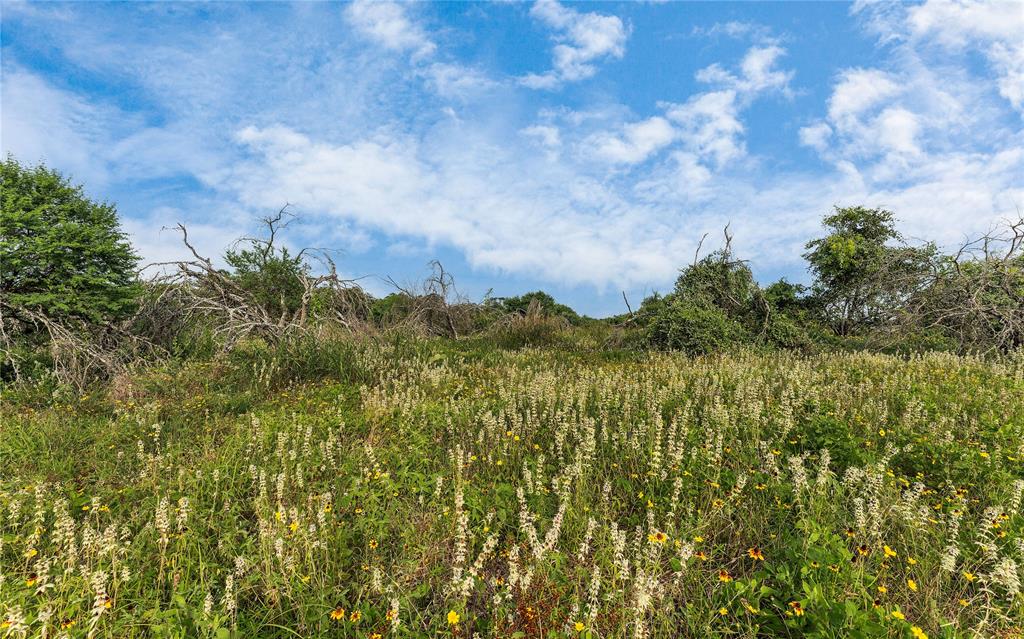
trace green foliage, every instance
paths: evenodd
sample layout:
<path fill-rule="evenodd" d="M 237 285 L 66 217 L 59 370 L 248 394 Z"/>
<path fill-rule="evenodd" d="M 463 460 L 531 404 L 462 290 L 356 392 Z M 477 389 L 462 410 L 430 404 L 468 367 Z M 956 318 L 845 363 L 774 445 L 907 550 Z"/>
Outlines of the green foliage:
<path fill-rule="evenodd" d="M 724 249 L 716 251 L 683 270 L 676 282 L 673 292 L 664 297 L 653 296 L 644 301 L 638 314 L 644 328 L 647 345 L 660 349 L 679 349 L 696 355 L 762 342 L 770 313 L 770 309 L 748 266 L 742 261 L 735 259 L 727 245 Z"/>
<path fill-rule="evenodd" d="M 844 335 L 878 325 L 890 318 L 894 310 L 902 307 L 908 297 L 916 291 L 936 249 L 931 245 L 915 248 L 906 246 L 895 228 L 894 215 L 891 211 L 858 207 L 837 208 L 832 215 L 825 217 L 823 223 L 828 231 L 827 236 L 807 242 L 808 251 L 804 256 L 815 279 L 814 297 L 825 319 L 839 334 Z"/>
<path fill-rule="evenodd" d="M 505 313 L 517 313 L 523 315 L 527 314 L 531 309 L 544 315 L 563 318 L 576 326 L 582 322 L 581 318 L 573 309 L 566 305 L 558 303 L 550 294 L 542 291 L 532 291 L 519 296 L 495 299 Z"/>
<path fill-rule="evenodd" d="M 693 354 L 704 354 L 734 348 L 738 345 L 750 342 L 751 336 L 741 324 L 727 315 L 725 311 L 717 307 L 692 304 L 673 297 L 658 311 L 654 312 L 646 328 L 646 339 L 648 343 L 662 349 L 680 350 Z"/>
<path fill-rule="evenodd" d="M 309 273 L 309 266 L 304 260 L 302 255 L 292 255 L 286 247 L 276 247 L 272 241 L 252 240 L 241 243 L 241 247 L 226 251 L 224 259 L 233 270 L 234 278 L 241 287 L 251 295 L 253 301 L 265 309 L 271 317 L 294 314 L 301 307 L 304 290 L 301 278 Z"/>
<path fill-rule="evenodd" d="M 101 323 L 124 317 L 133 311 L 140 288 L 136 278 L 137 257 L 119 225 L 115 206 L 88 200 L 80 186 L 73 186 L 67 178 L 42 166 L 25 167 L 9 156 L 0 167 L 0 265 L 4 273 L 0 281 L 0 296 L 10 308 L 38 311 L 53 319 L 73 318 L 92 323 Z"/>
<path fill-rule="evenodd" d="M 598 353 L 541 347 L 509 352 L 487 339 L 417 339 L 396 331 L 383 340 L 252 340 L 216 362 L 172 362 L 82 395 L 5 395 L 0 405 L 0 524 L 4 573 L 0 622 L 26 624 L 25 636 L 59 636 L 63 623 L 71 637 L 369 637 L 501 636 L 506 637 L 790 637 L 905 639 L 915 626 L 932 637 L 1013 636 L 1024 607 L 1007 573 L 1024 537 L 1024 471 L 1020 457 L 1024 431 L 1024 357 L 896 356 L 739 351 L 705 359 L 674 353 Z"/>

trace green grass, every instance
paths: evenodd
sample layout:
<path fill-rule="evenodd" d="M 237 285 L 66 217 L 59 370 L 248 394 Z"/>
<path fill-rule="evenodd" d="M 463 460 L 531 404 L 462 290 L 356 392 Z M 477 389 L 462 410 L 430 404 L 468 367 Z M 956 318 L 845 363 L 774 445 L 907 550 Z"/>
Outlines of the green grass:
<path fill-rule="evenodd" d="M 985 360 L 936 354 L 906 358 L 861 354 L 815 355 L 737 353 L 705 358 L 600 350 L 601 338 L 588 336 L 553 347 L 507 351 L 482 338 L 456 342 L 395 337 L 387 341 L 303 343 L 275 349 L 251 347 L 214 362 L 175 363 L 138 373 L 77 398 L 60 389 L 7 389 L 0 415 L 0 636 L 139 637 L 577 637 L 911 637 L 913 627 L 932 637 L 1021 636 L 1024 604 L 1018 581 L 1024 576 L 1024 357 Z"/>

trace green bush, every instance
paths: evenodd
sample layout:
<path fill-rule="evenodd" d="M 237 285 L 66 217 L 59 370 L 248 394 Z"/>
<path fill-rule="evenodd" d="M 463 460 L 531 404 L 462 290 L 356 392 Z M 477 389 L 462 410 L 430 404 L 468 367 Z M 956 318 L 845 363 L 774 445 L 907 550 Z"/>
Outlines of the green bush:
<path fill-rule="evenodd" d="M 728 316 L 722 309 L 706 306 L 699 306 L 680 301 L 676 301 L 668 304 L 652 318 L 645 335 L 647 344 L 652 347 L 665 350 L 681 350 L 693 354 L 704 354 L 728 348 L 751 341 L 751 335 L 741 324 Z"/>

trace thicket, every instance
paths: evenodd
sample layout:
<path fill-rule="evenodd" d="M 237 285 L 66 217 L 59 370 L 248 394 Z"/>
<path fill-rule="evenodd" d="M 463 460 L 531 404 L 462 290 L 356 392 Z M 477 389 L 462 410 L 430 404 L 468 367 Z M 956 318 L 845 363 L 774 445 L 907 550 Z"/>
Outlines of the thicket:
<path fill-rule="evenodd" d="M 847 348 L 899 351 L 938 349 L 967 353 L 1006 352 L 1024 346 L 1024 219 L 1012 221 L 945 254 L 933 244 L 911 245 L 896 230 L 892 211 L 840 206 L 823 219 L 824 236 L 808 242 L 805 255 L 813 280 L 809 287 L 781 280 L 762 288 L 747 262 L 735 254 L 727 227 L 722 246 L 701 257 L 701 247 L 668 293 L 649 296 L 635 312 L 601 320 L 584 317 L 543 291 L 474 302 L 459 292 L 451 274 L 438 262 L 430 262 L 428 275 L 414 286 L 389 282 L 395 291 L 381 299 L 368 294 L 357 281 L 340 278 L 330 251 L 315 249 L 289 250 L 282 239 L 294 217 L 286 207 L 261 222 L 262 233 L 237 240 L 218 258 L 199 253 L 184 226 L 177 226 L 188 258 L 142 267 L 119 224 L 114 204 L 93 202 L 63 176 L 44 167 L 25 167 L 9 156 L 2 164 L 0 235 L 0 375 L 5 383 L 44 378 L 81 388 L 95 379 L 111 379 L 147 362 L 184 358 L 208 359 L 255 345 L 270 348 L 304 338 L 322 341 L 353 335 L 381 340 L 401 334 L 490 341 L 504 348 L 541 346 L 678 350 L 699 355 L 737 347 L 809 350 Z"/>

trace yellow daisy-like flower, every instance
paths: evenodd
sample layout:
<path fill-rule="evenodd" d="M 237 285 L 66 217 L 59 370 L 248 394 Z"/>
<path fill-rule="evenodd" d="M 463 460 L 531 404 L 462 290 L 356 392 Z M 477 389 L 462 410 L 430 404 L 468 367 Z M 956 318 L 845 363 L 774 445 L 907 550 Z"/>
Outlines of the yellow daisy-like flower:
<path fill-rule="evenodd" d="M 750 558 L 760 561 L 764 561 L 764 557 L 763 553 L 759 548 L 755 546 L 748 549 L 747 553 Z"/>
<path fill-rule="evenodd" d="M 668 538 L 667 534 L 661 531 L 658 531 L 647 536 L 650 543 L 661 544 L 665 544 Z"/>
<path fill-rule="evenodd" d="M 890 613 L 892 617 L 898 620 L 905 620 L 905 615 L 901 612 L 898 610 L 894 610 Z"/>
<path fill-rule="evenodd" d="M 885 545 L 883 549 L 886 557 L 895 557 L 898 555 L 897 554 L 892 548 L 887 545 Z"/>
<path fill-rule="evenodd" d="M 792 609 L 792 613 L 796 616 L 803 616 L 805 612 L 801 605 L 799 601 L 793 601 L 788 604 L 791 609 Z"/>
<path fill-rule="evenodd" d="M 718 577 L 721 582 L 726 583 L 732 581 L 733 579 L 729 573 L 726 569 L 721 569 L 718 574 Z"/>
<path fill-rule="evenodd" d="M 360 621 L 361 617 L 361 613 L 359 610 L 355 610 L 350 613 L 349 620 L 354 623 Z"/>
<path fill-rule="evenodd" d="M 724 616 L 728 614 L 728 609 L 724 607 L 721 607 L 718 611 L 720 615 Z"/>
<path fill-rule="evenodd" d="M 370 549 L 374 549 L 378 548 L 378 543 L 375 539 L 371 539 L 369 542 L 369 547 Z"/>
<path fill-rule="evenodd" d="M 454 625 L 458 624 L 461 618 L 459 614 L 455 610 L 450 610 L 447 615 L 447 621 L 449 625 Z"/>
<path fill-rule="evenodd" d="M 398 612 L 394 609 L 390 609 L 386 612 L 385 617 L 387 621 L 393 621 L 397 618 Z"/>
<path fill-rule="evenodd" d="M 574 623 L 574 628 L 576 632 L 581 632 L 586 629 L 585 628 L 585 624 L 579 621 L 578 621 Z"/>
<path fill-rule="evenodd" d="M 918 589 L 916 582 L 912 579 L 907 579 L 907 585 L 910 590 L 914 592 L 916 592 Z"/>
<path fill-rule="evenodd" d="M 929 639 L 927 634 L 918 626 L 912 626 L 911 629 L 912 636 L 916 639 Z"/>
<path fill-rule="evenodd" d="M 964 572 L 963 575 L 965 579 L 969 582 L 971 582 L 975 581 L 976 577 L 977 576 L 970 572 Z"/>

